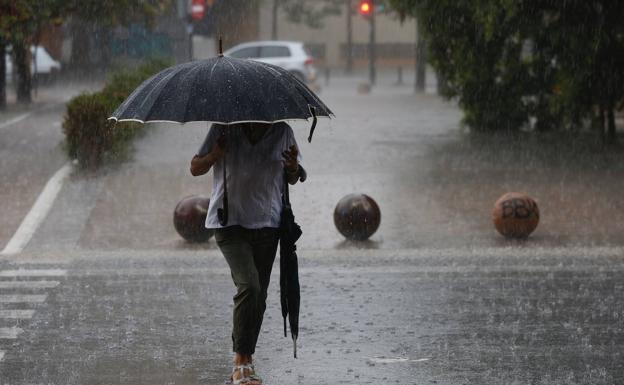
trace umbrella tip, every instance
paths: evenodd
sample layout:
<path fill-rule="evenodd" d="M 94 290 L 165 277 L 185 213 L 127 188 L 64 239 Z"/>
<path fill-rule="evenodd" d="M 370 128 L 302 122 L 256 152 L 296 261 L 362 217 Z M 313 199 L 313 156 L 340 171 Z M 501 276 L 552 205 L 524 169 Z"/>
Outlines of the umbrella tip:
<path fill-rule="evenodd" d="M 297 336 L 293 336 L 293 345 L 294 349 L 293 353 L 295 360 L 297 357 Z"/>
<path fill-rule="evenodd" d="M 222 36 L 220 36 L 219 39 L 219 57 L 223 57 L 223 49 Z"/>

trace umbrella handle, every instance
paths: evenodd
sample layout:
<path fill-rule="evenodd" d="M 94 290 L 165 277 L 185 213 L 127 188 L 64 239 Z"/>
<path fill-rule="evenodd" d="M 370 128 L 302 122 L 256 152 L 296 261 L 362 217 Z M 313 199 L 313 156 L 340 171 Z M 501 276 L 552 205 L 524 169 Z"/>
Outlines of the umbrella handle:
<path fill-rule="evenodd" d="M 311 143 L 313 134 L 316 126 L 317 124 L 317 118 L 316 107 L 310 106 L 309 105 L 313 120 L 312 125 L 310 129 L 310 133 L 308 138 L 308 142 Z"/>

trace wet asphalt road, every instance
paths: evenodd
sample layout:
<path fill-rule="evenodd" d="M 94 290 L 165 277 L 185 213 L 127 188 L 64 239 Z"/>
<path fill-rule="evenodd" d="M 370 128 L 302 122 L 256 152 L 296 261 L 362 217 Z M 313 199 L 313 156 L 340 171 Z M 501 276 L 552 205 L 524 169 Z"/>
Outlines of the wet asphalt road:
<path fill-rule="evenodd" d="M 303 295 L 299 359 L 293 360 L 290 341 L 283 337 L 277 285 L 271 287 L 267 312 L 255 363 L 268 384 L 563 384 L 623 384 L 624 318 L 624 260 L 622 249 L 560 249 L 522 250 L 506 249 L 458 250 L 449 249 L 393 252 L 354 252 L 302 253 L 301 275 Z M 2 308 L 35 309 L 34 317 L 28 320 L 2 320 L 2 327 L 18 327 L 24 330 L 17 339 L 0 339 L 0 348 L 7 353 L 0 365 L 2 384 L 220 384 L 229 371 L 229 323 L 233 290 L 227 267 L 218 253 L 160 252 L 139 253 L 113 252 L 103 253 L 48 255 L 25 255 L 19 263 L 0 263 L 0 283 L 17 280 L 59 281 L 55 288 L 2 290 L 2 294 L 44 294 L 48 297 L 40 304 L 9 304 Z M 48 269 L 45 277 L 29 277 L 29 269 Z M 14 268 L 22 268 L 22 277 L 11 278 Z"/>
<path fill-rule="evenodd" d="M 390 87 L 392 80 L 384 77 L 372 95 L 355 95 L 355 79 L 338 79 L 320 95 L 339 115 L 332 123 L 320 122 L 312 145 L 305 144 L 307 125 L 294 127 L 311 179 L 293 189 L 292 198 L 296 215 L 305 232 L 300 244 L 303 302 L 300 358 L 293 361 L 290 340 L 283 338 L 276 284 L 270 288 L 269 307 L 256 358 L 259 373 L 271 384 L 624 384 L 624 292 L 624 213 L 620 196 L 624 183 L 621 154 L 558 144 L 549 150 L 521 140 L 511 142 L 506 138 L 466 138 L 461 131 L 458 108 L 431 95 L 412 95 L 410 87 Z M 134 160 L 93 175 L 74 174 L 64 186 L 51 211 L 22 254 L 0 258 L 0 384 L 221 384 L 229 370 L 231 300 L 234 290 L 227 268 L 213 241 L 203 245 L 187 245 L 175 233 L 170 219 L 176 202 L 187 194 L 209 193 L 211 178 L 191 178 L 187 164 L 206 131 L 205 125 L 183 127 L 152 126 L 137 143 Z M 45 180 L 63 161 L 58 143 L 60 127 L 48 128 L 63 112 L 57 110 L 48 116 L 33 114 L 30 125 L 6 131 L 2 175 L 22 179 L 27 192 L 3 183 L 0 196 L 11 204 L 1 232 L 5 243 Z M 488 215 L 495 199 L 507 190 L 527 191 L 539 200 L 543 221 L 528 242 L 508 242 L 495 235 Z M 333 226 L 331 215 L 336 201 L 351 192 L 369 193 L 382 206 L 382 226 L 368 243 L 344 242 Z M 40 153 L 50 153 L 43 168 L 26 155 L 13 159 L 27 138 Z"/>

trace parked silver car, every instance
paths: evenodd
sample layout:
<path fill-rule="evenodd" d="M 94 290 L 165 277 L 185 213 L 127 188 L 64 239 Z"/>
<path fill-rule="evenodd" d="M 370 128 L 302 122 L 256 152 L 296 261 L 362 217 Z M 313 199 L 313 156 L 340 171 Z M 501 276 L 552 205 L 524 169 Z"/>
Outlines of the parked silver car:
<path fill-rule="evenodd" d="M 290 71 L 302 81 L 309 84 L 314 85 L 317 78 L 316 68 L 314 66 L 314 58 L 307 51 L 302 42 L 288 41 L 257 41 L 239 44 L 224 52 L 224 55 L 236 58 L 250 59 L 276 65 Z"/>

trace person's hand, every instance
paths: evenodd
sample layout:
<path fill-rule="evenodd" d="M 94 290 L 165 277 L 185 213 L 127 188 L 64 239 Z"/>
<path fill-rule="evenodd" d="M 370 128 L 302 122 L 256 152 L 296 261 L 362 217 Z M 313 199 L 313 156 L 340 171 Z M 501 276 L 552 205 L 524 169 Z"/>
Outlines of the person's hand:
<path fill-rule="evenodd" d="M 212 156 L 215 161 L 220 159 L 224 157 L 226 150 L 226 139 L 225 134 L 222 134 L 217 140 L 213 147 L 211 151 Z"/>
<path fill-rule="evenodd" d="M 297 158 L 298 154 L 298 148 L 294 145 L 287 150 L 282 152 L 284 166 L 287 172 L 292 173 L 297 172 L 298 168 L 298 162 Z"/>

